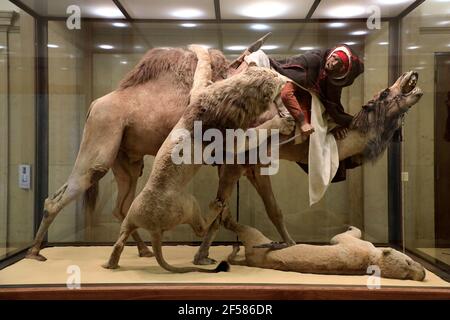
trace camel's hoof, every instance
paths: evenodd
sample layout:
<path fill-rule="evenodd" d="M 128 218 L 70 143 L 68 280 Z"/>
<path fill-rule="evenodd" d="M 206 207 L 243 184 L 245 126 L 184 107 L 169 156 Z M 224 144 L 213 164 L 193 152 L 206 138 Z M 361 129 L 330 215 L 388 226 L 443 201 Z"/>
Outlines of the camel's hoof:
<path fill-rule="evenodd" d="M 286 248 L 290 246 L 290 245 L 284 242 L 280 243 L 281 242 L 273 242 L 264 244 L 258 245 L 253 247 L 256 248 L 264 248 L 273 250 L 277 250 Z"/>
<path fill-rule="evenodd" d="M 109 263 L 105 263 L 101 265 L 103 266 L 102 267 L 106 269 L 116 269 L 120 266 L 116 265 L 112 265 Z"/>
<path fill-rule="evenodd" d="M 196 265 L 212 265 L 217 263 L 217 261 L 213 259 L 208 257 L 203 257 L 205 258 L 195 258 L 193 263 Z"/>
<path fill-rule="evenodd" d="M 24 257 L 27 259 L 33 259 L 38 261 L 42 261 L 42 262 L 47 260 L 47 258 L 40 254 L 29 253 Z"/>
<path fill-rule="evenodd" d="M 140 250 L 139 253 L 139 257 L 154 257 L 154 256 L 153 252 L 148 249 L 144 249 L 146 250 Z"/>

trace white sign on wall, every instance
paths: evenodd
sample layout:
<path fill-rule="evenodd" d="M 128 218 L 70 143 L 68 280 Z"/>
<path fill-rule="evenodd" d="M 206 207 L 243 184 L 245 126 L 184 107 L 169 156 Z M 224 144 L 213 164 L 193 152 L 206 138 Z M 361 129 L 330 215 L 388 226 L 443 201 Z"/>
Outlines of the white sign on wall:
<path fill-rule="evenodd" d="M 23 189 L 27 189 L 27 190 L 31 189 L 31 166 L 29 165 L 19 165 L 19 188 Z"/>

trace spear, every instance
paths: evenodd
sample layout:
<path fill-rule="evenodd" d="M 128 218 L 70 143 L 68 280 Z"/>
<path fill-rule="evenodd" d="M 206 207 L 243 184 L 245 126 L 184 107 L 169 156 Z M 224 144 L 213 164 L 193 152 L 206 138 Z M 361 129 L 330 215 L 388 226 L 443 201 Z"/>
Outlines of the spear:
<path fill-rule="evenodd" d="M 236 59 L 229 65 L 229 68 L 233 68 L 236 69 L 241 64 L 244 59 L 245 56 L 251 53 L 255 52 L 261 48 L 265 41 L 271 34 L 271 32 L 270 32 L 265 35 L 253 43 Z"/>

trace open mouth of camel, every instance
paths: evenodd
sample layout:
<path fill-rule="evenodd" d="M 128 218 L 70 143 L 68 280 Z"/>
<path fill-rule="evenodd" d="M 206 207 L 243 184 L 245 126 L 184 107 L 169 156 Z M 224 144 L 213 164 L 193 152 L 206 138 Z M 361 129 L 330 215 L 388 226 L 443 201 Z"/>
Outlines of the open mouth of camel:
<path fill-rule="evenodd" d="M 416 87 L 418 79 L 418 73 L 416 72 L 409 72 L 402 81 L 401 84 L 401 91 L 404 97 L 420 92 L 420 89 Z"/>

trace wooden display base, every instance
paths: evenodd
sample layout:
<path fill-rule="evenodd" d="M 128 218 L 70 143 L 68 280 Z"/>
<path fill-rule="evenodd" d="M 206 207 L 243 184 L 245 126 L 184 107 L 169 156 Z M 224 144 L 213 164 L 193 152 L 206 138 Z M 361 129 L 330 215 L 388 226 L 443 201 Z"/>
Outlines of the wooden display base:
<path fill-rule="evenodd" d="M 135 246 L 125 247 L 120 264 L 120 269 L 108 270 L 99 267 L 110 255 L 111 247 L 91 247 L 56 247 L 43 249 L 42 253 L 49 259 L 44 262 L 25 259 L 0 270 L 0 299 L 143 299 L 166 300 L 283 300 L 320 299 L 324 300 L 363 299 L 450 299 L 450 284 L 428 270 L 425 281 L 398 280 L 381 278 L 381 289 L 367 289 L 368 276 L 342 276 L 305 274 L 239 266 L 232 266 L 231 272 L 214 274 L 199 273 L 173 274 L 162 269 L 153 258 L 138 258 Z M 189 265 L 197 249 L 192 246 L 164 246 L 164 252 L 168 260 L 177 265 Z M 80 268 L 81 289 L 68 289 L 65 284 L 68 279 L 67 267 L 75 265 Z M 231 250 L 231 246 L 213 246 L 210 251 L 211 257 L 220 260 L 225 259 Z"/>
<path fill-rule="evenodd" d="M 51 299 L 93 299 L 138 299 L 161 300 L 401 300 L 424 299 L 430 300 L 441 299 L 450 299 L 450 289 L 424 288 L 384 288 L 370 290 L 364 287 L 336 286 L 276 285 L 169 285 L 117 285 L 106 286 L 87 285 L 79 289 L 68 289 L 64 287 L 56 287 L 52 286 L 40 287 L 0 288 L 0 299 L 30 299 L 34 300 Z"/>

